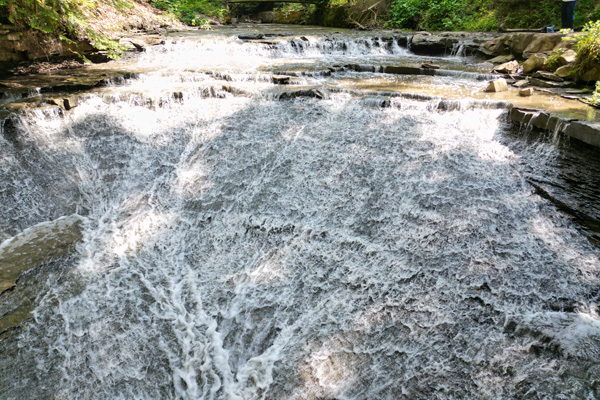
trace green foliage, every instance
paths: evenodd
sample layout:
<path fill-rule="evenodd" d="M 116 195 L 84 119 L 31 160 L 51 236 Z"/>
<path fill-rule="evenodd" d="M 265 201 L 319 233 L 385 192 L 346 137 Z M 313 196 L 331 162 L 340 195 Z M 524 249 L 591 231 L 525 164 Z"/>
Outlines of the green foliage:
<path fill-rule="evenodd" d="M 205 17 L 210 17 L 222 20 L 226 19 L 227 11 L 221 0 L 153 0 L 152 5 L 162 10 L 168 11 L 186 23 L 192 25 L 209 28 L 208 21 Z"/>
<path fill-rule="evenodd" d="M 549 55 L 544 67 L 545 70 L 552 72 L 554 71 L 561 66 L 559 59 L 561 56 L 565 51 L 565 49 L 560 48 L 552 51 L 553 52 Z"/>
<path fill-rule="evenodd" d="M 496 10 L 489 10 L 483 6 L 481 9 L 469 18 L 467 18 L 467 21 L 464 26 L 464 29 L 468 31 L 494 31 L 499 29 L 499 22 L 496 14 Z"/>
<path fill-rule="evenodd" d="M 480 31 L 495 30 L 503 28 L 540 28 L 552 24 L 559 28 L 561 24 L 561 1 L 557 0 L 481 0 L 476 2 L 465 0 L 392 0 L 389 16 L 389 26 L 394 27 L 416 29 L 441 30 L 459 30 Z M 581 27 L 590 20 L 600 19 L 600 6 L 597 0 L 579 0 L 575 12 L 575 26 Z"/>
<path fill-rule="evenodd" d="M 590 100 L 590 103 L 597 106 L 600 106 L 600 81 L 597 81 L 596 84 L 595 90 Z"/>
<path fill-rule="evenodd" d="M 95 1 L 77 0 L 0 0 L 0 13 L 6 15 L 7 22 L 26 28 L 31 28 L 55 37 L 68 43 L 73 43 L 79 39 L 87 38 L 99 50 L 106 50 L 109 57 L 114 58 L 119 58 L 123 50 L 117 41 L 112 40 L 107 36 L 94 30 L 86 21 L 83 9 L 95 6 Z M 127 4 L 120 0 L 112 0 L 114 5 L 122 9 Z"/>
<path fill-rule="evenodd" d="M 420 16 L 424 13 L 424 8 L 418 0 L 397 0 L 392 3 L 390 11 L 391 20 L 390 23 L 393 27 L 406 28 L 410 28 L 412 29 L 417 28 Z"/>
<path fill-rule="evenodd" d="M 578 79 L 587 72 L 600 65 L 600 20 L 588 23 L 584 28 L 581 33 L 567 37 L 567 40 L 575 41 L 575 49 L 577 53 L 575 65 L 575 77 Z"/>
<path fill-rule="evenodd" d="M 475 4 L 471 1 L 465 0 L 393 0 L 390 10 L 390 26 L 395 27 L 414 29 L 439 30 L 478 30 L 483 31 L 496 29 L 500 26 L 497 17 L 497 10 L 492 7 L 485 6 L 486 1 Z"/>
<path fill-rule="evenodd" d="M 416 29 L 443 30 L 457 30 L 463 28 L 467 21 L 465 17 L 467 15 L 464 11 L 468 3 L 464 0 L 395 0 L 392 4 L 390 11 L 392 26 Z"/>
<path fill-rule="evenodd" d="M 279 23 L 306 24 L 313 23 L 313 15 L 315 12 L 316 6 L 315 4 L 297 3 L 276 3 L 274 8 L 275 16 L 275 21 Z M 345 0 L 336 0 L 339 1 L 347 1 Z"/>

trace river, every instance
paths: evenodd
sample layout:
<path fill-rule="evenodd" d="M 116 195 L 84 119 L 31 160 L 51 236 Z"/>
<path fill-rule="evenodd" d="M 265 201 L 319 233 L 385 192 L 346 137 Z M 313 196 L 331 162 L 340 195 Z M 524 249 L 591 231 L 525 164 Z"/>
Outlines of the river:
<path fill-rule="evenodd" d="M 600 215 L 598 197 L 600 159 L 596 152 L 515 129 L 506 122 L 505 98 L 484 94 L 486 71 L 476 60 L 459 56 L 421 57 L 380 35 L 280 26 L 257 28 L 266 36 L 256 40 L 240 40 L 236 29 L 182 33 L 127 60 L 93 68 L 127 67 L 136 76 L 86 94 L 68 114 L 47 108 L 22 114 L 11 132 L 0 134 L 0 288 L 7 289 L 0 297 L 0 399 L 600 399 L 599 239 L 576 211 L 595 221 Z M 406 76 L 342 70 L 344 65 L 416 65 L 430 60 L 456 72 L 450 76 Z M 541 96 L 550 108 L 565 111 L 570 103 Z"/>

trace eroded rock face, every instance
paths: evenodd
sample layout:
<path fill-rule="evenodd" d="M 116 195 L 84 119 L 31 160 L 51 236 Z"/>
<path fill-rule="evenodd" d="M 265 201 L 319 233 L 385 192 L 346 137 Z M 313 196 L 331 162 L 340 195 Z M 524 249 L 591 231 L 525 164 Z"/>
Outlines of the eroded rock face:
<path fill-rule="evenodd" d="M 427 55 L 436 55 L 443 54 L 452 49 L 453 44 L 458 43 L 458 39 L 454 38 L 423 34 L 420 33 L 413 36 L 411 43 L 411 51 L 416 54 Z"/>
<path fill-rule="evenodd" d="M 480 52 L 492 56 L 502 56 L 512 54 L 518 57 L 528 58 L 537 53 L 549 55 L 553 50 L 560 48 L 565 49 L 569 49 L 573 46 L 573 42 L 562 40 L 565 35 L 558 33 L 555 34 L 520 32 L 505 35 L 483 43 L 480 48 Z"/>
<path fill-rule="evenodd" d="M 504 43 L 505 39 L 504 37 L 498 37 L 482 44 L 480 48 L 480 52 L 490 56 L 497 56 L 495 57 L 510 55 L 510 48 Z"/>
<path fill-rule="evenodd" d="M 574 73 L 575 69 L 574 65 L 571 63 L 570 64 L 564 65 L 558 68 L 555 72 L 556 75 L 561 77 L 564 78 L 568 78 L 572 77 L 573 73 Z"/>
<path fill-rule="evenodd" d="M 576 52 L 571 49 L 567 49 L 558 59 L 559 63 L 563 66 L 575 62 L 576 56 Z"/>
<path fill-rule="evenodd" d="M 534 89 L 532 88 L 524 88 L 519 90 L 519 95 L 523 97 L 529 97 L 533 95 L 534 91 Z"/>
<path fill-rule="evenodd" d="M 485 92 L 503 92 L 508 90 L 508 85 L 506 80 L 502 78 L 500 78 L 490 82 L 488 86 L 486 87 Z"/>
<path fill-rule="evenodd" d="M 0 35 L 0 62 L 5 61 L 39 60 L 57 56 L 62 57 L 71 57 L 80 53 L 84 53 L 93 50 L 93 46 L 88 41 L 84 41 L 75 43 L 67 43 L 50 37 L 40 32 L 29 31 L 23 32 L 16 31 L 16 27 L 13 27 L 14 31 L 4 35 Z"/>
<path fill-rule="evenodd" d="M 549 54 L 556 48 L 561 44 L 564 49 L 564 43 L 568 43 L 563 40 L 563 34 L 534 34 L 527 46 L 522 53 L 524 58 L 527 58 L 537 53 Z"/>
<path fill-rule="evenodd" d="M 540 34 L 526 32 L 522 33 L 521 32 L 512 34 L 506 36 L 504 41 L 507 47 L 510 48 L 513 53 L 521 55 L 525 58 L 528 58 L 523 54 L 531 45 L 531 44 L 537 41 Z M 541 34 L 541 36 L 547 36 L 547 34 Z"/>

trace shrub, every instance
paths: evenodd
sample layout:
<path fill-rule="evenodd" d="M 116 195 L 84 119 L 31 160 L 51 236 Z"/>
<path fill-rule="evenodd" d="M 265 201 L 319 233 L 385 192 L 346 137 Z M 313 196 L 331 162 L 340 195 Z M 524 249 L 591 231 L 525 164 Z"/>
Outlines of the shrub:
<path fill-rule="evenodd" d="M 418 27 L 419 17 L 423 12 L 426 7 L 424 3 L 426 3 L 416 0 L 397 0 L 392 3 L 390 11 L 391 21 L 391 25 L 397 27 L 414 29 Z"/>
<path fill-rule="evenodd" d="M 390 11 L 391 21 L 392 26 L 403 28 L 437 30 L 458 30 L 463 28 L 467 20 L 465 16 L 469 14 L 464 11 L 468 7 L 468 3 L 464 0 L 395 0 L 392 4 Z"/>
<path fill-rule="evenodd" d="M 561 66 L 561 65 L 559 61 L 560 56 L 565 52 L 565 49 L 560 48 L 552 51 L 552 52 L 549 56 L 544 66 L 544 70 L 552 72 L 557 71 L 555 70 Z"/>
<path fill-rule="evenodd" d="M 600 65 L 600 20 L 593 22 L 589 22 L 584 28 L 582 32 L 568 37 L 565 40 L 575 41 L 575 49 L 577 53 L 575 64 L 575 77 L 578 79 L 587 72 Z"/>
<path fill-rule="evenodd" d="M 467 22 L 465 25 L 465 30 L 470 31 L 491 31 L 498 30 L 500 24 L 497 18 L 496 11 L 494 10 L 489 10 L 483 6 L 480 11 L 467 20 Z"/>
<path fill-rule="evenodd" d="M 595 90 L 590 100 L 590 103 L 597 106 L 600 106 L 600 81 L 597 81 L 596 84 Z"/>

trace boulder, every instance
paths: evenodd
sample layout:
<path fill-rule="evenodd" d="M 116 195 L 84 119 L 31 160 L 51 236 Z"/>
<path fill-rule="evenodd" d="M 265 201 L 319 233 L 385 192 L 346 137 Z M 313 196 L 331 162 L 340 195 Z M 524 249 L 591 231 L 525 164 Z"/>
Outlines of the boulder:
<path fill-rule="evenodd" d="M 536 78 L 558 82 L 563 82 L 564 80 L 563 78 L 553 73 L 545 71 L 538 71 L 534 73 L 533 77 Z"/>
<path fill-rule="evenodd" d="M 561 66 L 563 66 L 569 64 L 574 63 L 576 58 L 576 53 L 573 49 L 569 49 L 564 52 L 561 55 L 558 59 L 559 62 Z"/>
<path fill-rule="evenodd" d="M 156 35 L 152 35 L 150 36 L 144 36 L 143 39 L 145 42 L 147 46 L 153 46 L 163 44 L 165 44 L 165 40 L 162 36 Z"/>
<path fill-rule="evenodd" d="M 563 34 L 536 34 L 529 42 L 527 46 L 522 53 L 524 58 L 528 58 L 537 53 L 543 53 L 548 54 L 558 46 L 562 42 Z"/>
<path fill-rule="evenodd" d="M 527 32 L 517 32 L 505 36 L 504 41 L 506 45 L 514 54 L 523 55 L 523 54 L 529 46 L 535 40 L 538 35 L 543 36 L 547 36 L 547 34 L 542 34 Z M 526 55 L 522 57 L 527 58 Z"/>
<path fill-rule="evenodd" d="M 492 80 L 488 85 L 484 91 L 487 92 L 503 92 L 508 90 L 508 85 L 506 80 L 502 78 Z"/>
<path fill-rule="evenodd" d="M 541 53 L 548 54 L 553 50 L 558 48 L 569 49 L 574 45 L 571 42 L 562 40 L 563 34 L 532 33 L 530 32 L 515 32 L 493 39 L 482 44 L 479 49 L 480 52 L 490 56 L 504 56 L 510 54 L 520 57 L 527 58 L 536 53 Z"/>
<path fill-rule="evenodd" d="M 519 95 L 523 97 L 528 97 L 533 95 L 534 91 L 534 89 L 532 88 L 523 88 L 519 90 Z"/>
<path fill-rule="evenodd" d="M 480 46 L 479 51 L 484 54 L 491 56 L 503 56 L 511 54 L 510 48 L 504 43 L 504 37 L 499 37 L 492 40 L 488 41 L 484 43 Z"/>
<path fill-rule="evenodd" d="M 423 55 L 442 55 L 446 54 L 448 49 L 451 49 L 453 44 L 458 42 L 458 39 L 433 35 L 427 35 L 419 33 L 414 36 L 413 37 L 410 44 L 410 49 L 413 53 Z"/>
<path fill-rule="evenodd" d="M 290 84 L 291 77 L 290 76 L 282 75 L 273 75 L 271 79 L 274 84 L 279 84 L 283 85 Z"/>
<path fill-rule="evenodd" d="M 540 54 L 534 54 L 528 58 L 523 64 L 523 73 L 530 73 L 539 70 L 543 68 L 547 60 L 547 56 Z"/>
<path fill-rule="evenodd" d="M 510 61 L 497 66 L 491 71 L 494 72 L 506 74 L 512 74 L 516 73 L 519 67 L 519 63 L 515 60 Z"/>
<path fill-rule="evenodd" d="M 327 98 L 327 94 L 318 89 L 304 89 L 300 90 L 291 92 L 285 92 L 279 95 L 279 100 L 288 100 L 296 98 L 307 97 L 312 98 L 323 99 Z"/>
<path fill-rule="evenodd" d="M 559 76 L 563 78 L 571 78 L 575 70 L 574 64 L 570 63 L 571 64 L 564 65 L 560 67 L 555 71 L 555 75 Z"/>
<path fill-rule="evenodd" d="M 64 98 L 63 101 L 63 105 L 65 109 L 66 110 L 70 110 L 73 108 L 77 107 L 77 106 L 79 103 L 79 97 L 77 96 L 69 96 L 71 97 Z"/>
<path fill-rule="evenodd" d="M 589 82 L 600 81 L 600 65 L 596 65 L 594 68 L 584 73 L 580 78 L 581 81 Z"/>

